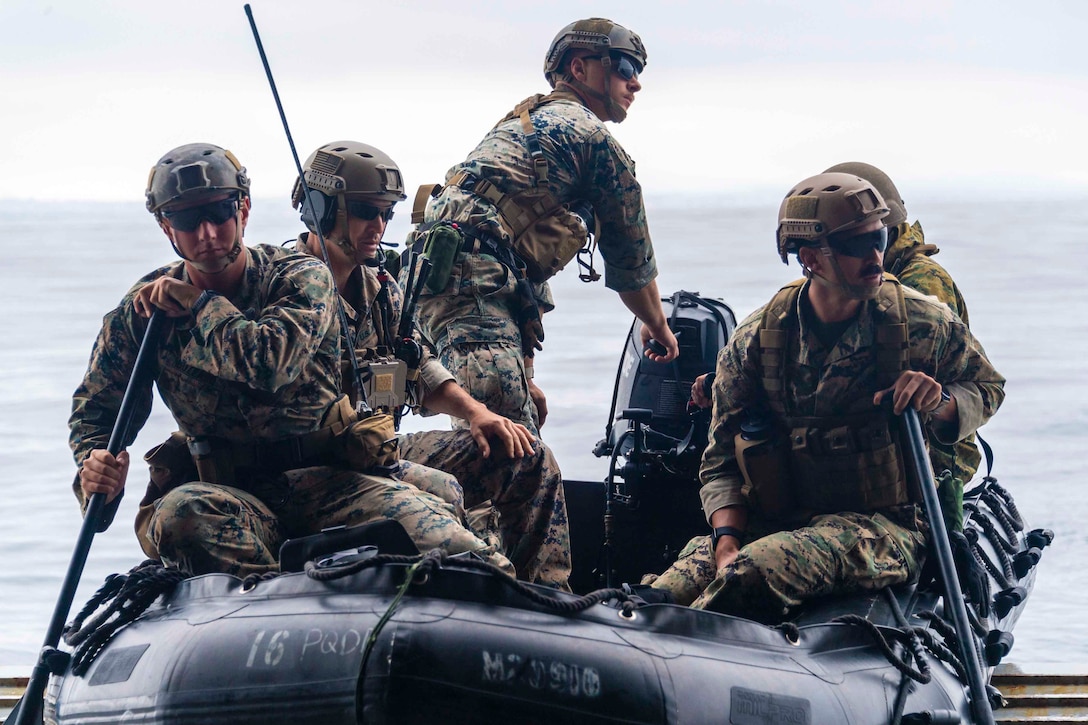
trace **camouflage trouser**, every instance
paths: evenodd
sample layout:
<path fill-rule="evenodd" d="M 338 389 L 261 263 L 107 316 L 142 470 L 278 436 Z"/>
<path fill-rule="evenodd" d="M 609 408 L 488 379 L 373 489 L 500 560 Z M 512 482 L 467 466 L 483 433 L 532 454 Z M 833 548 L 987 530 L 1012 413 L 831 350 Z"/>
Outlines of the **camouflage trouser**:
<path fill-rule="evenodd" d="M 282 476 L 249 486 L 247 490 L 200 482 L 187 483 L 172 489 L 156 502 L 146 533 L 164 563 L 196 573 L 222 572 L 241 576 L 278 570 L 278 552 L 283 540 L 319 533 L 322 529 L 338 525 L 353 526 L 381 519 L 397 520 L 422 552 L 438 547 L 452 554 L 474 551 L 512 576 L 515 571 L 507 558 L 466 529 L 454 512 L 453 506 L 406 483 L 338 468 L 318 467 L 289 471 Z"/>
<path fill-rule="evenodd" d="M 464 493 L 458 481 L 453 475 L 427 465 L 406 460 L 402 457 L 397 464 L 397 469 L 393 475 L 396 479 L 410 484 L 451 504 L 455 515 L 461 521 L 478 537 L 497 551 L 504 550 L 498 522 L 498 512 L 493 508 L 490 500 L 485 500 L 466 510 Z"/>
<path fill-rule="evenodd" d="M 516 321 L 516 311 L 519 305 L 515 280 L 502 265 L 485 255 L 461 254 L 455 262 L 446 288 L 436 295 L 425 290 L 419 300 L 418 321 L 421 333 L 435 344 L 439 361 L 452 373 L 461 387 L 490 410 L 526 426 L 534 435 L 538 434 L 536 408 L 529 395 L 520 330 Z M 454 428 L 467 428 L 467 422 L 454 418 Z"/>
<path fill-rule="evenodd" d="M 493 447 L 490 457 L 484 458 L 468 430 L 414 432 L 400 438 L 401 458 L 454 474 L 464 493 L 464 504 L 471 509 L 489 501 L 498 514 L 498 531 L 506 554 L 523 580 L 567 590 L 571 566 L 568 524 L 561 472 L 549 448 L 540 442 L 532 455 L 512 461 Z M 487 533 L 473 526 L 478 535 Z"/>
<path fill-rule="evenodd" d="M 910 506 L 895 521 L 879 513 L 868 515 L 849 513 L 816 516 L 804 527 L 775 533 L 744 543 L 735 561 L 718 571 L 710 547 L 710 536 L 701 536 L 691 540 L 681 553 L 678 561 L 652 583 L 653 587 L 669 590 L 677 602 L 770 623 L 780 622 L 806 600 L 828 595 L 878 589 L 910 580 L 918 574 L 924 538 L 917 512 Z"/>

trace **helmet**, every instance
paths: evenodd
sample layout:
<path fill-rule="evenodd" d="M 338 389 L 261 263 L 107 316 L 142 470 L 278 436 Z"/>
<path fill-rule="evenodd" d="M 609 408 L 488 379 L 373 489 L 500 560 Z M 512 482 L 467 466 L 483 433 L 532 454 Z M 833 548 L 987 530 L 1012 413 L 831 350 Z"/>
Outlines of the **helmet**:
<path fill-rule="evenodd" d="M 891 211 L 885 219 L 886 226 L 894 227 L 907 220 L 907 213 L 905 207 L 905 203 L 893 182 L 883 171 L 869 164 L 861 162 L 844 162 L 828 168 L 825 172 L 840 172 L 856 175 L 869 181 L 878 191 Z"/>
<path fill-rule="evenodd" d="M 338 210 L 345 213 L 347 199 L 355 199 L 395 203 L 406 199 L 402 176 L 398 166 L 388 155 L 373 146 L 353 141 L 339 141 L 325 144 L 311 154 L 302 167 L 306 184 L 312 191 L 320 192 L 314 203 L 321 232 L 326 235 L 334 228 Z M 303 205 L 303 184 L 297 178 L 292 193 L 292 204 L 296 209 Z M 308 208 L 302 208 L 303 221 L 311 228 L 315 227 Z"/>
<path fill-rule="evenodd" d="M 555 88 L 557 82 L 565 72 L 563 65 L 568 51 L 574 49 L 584 49 L 597 52 L 620 51 L 632 56 L 645 68 L 647 61 L 646 50 L 639 36 L 626 28 L 609 20 L 601 18 L 590 18 L 571 23 L 559 31 L 549 47 L 545 60 L 544 73 L 551 87 Z"/>
<path fill-rule="evenodd" d="M 777 247 L 783 262 L 788 263 L 787 255 L 803 246 L 826 242 L 828 236 L 864 225 L 872 220 L 885 218 L 890 211 L 880 194 L 869 181 L 855 175 L 843 173 L 823 173 L 806 179 L 795 185 L 787 194 L 780 207 L 777 234 Z"/>
<path fill-rule="evenodd" d="M 230 151 L 210 143 L 194 143 L 178 147 L 165 154 L 150 170 L 145 196 L 147 209 L 158 217 L 162 208 L 169 204 L 193 198 L 198 198 L 224 190 L 238 191 L 241 197 L 249 196 L 250 181 L 245 169 Z"/>

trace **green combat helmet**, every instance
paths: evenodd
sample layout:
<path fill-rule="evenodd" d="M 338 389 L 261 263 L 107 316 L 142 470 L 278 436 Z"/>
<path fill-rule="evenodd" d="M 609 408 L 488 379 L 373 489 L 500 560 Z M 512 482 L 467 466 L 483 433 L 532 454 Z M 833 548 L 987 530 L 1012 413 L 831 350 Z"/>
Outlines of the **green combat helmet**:
<path fill-rule="evenodd" d="M 611 59 L 609 54 L 615 52 L 627 55 L 634 61 L 640 72 L 647 64 L 646 49 L 638 35 L 623 26 L 603 18 L 590 18 L 571 23 L 558 32 L 549 47 L 544 64 L 544 74 L 551 87 L 555 88 L 560 81 L 575 87 L 579 92 L 589 94 L 605 103 L 610 119 L 618 123 L 626 119 L 626 111 L 612 99 L 610 94 L 603 94 L 569 77 L 566 68 L 569 61 L 568 52 L 575 50 L 587 50 L 599 55 L 606 70 L 610 69 Z"/>
<path fill-rule="evenodd" d="M 250 181 L 245 169 L 231 151 L 209 143 L 192 143 L 175 148 L 160 158 L 150 171 L 145 194 L 147 209 L 161 220 L 161 210 L 166 205 L 210 195 L 222 191 L 236 191 L 241 199 L 249 196 Z"/>
<path fill-rule="evenodd" d="M 347 229 L 347 210 L 350 201 L 395 203 L 406 199 L 402 176 L 398 166 L 388 155 L 373 146 L 353 141 L 338 141 L 325 144 L 310 155 L 303 167 L 305 183 L 311 189 L 315 218 L 303 199 L 303 184 L 297 178 L 292 193 L 292 205 L 301 211 L 301 219 L 311 231 L 329 235 L 340 220 L 343 229 Z M 334 240 L 342 246 L 345 240 Z"/>
<path fill-rule="evenodd" d="M 844 162 L 833 166 L 825 170 L 825 173 L 832 172 L 846 173 L 858 176 L 870 182 L 877 190 L 891 211 L 885 219 L 885 224 L 890 228 L 896 227 L 903 222 L 907 221 L 907 213 L 905 207 L 905 203 L 893 182 L 885 173 L 876 167 L 862 162 Z"/>

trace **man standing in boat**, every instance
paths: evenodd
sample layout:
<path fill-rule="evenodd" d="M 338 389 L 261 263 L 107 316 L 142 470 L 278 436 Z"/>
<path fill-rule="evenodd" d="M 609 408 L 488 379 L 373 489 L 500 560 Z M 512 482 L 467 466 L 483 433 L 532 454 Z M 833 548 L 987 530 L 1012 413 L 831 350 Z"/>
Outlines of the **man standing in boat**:
<path fill-rule="evenodd" d="M 795 253 L 806 277 L 781 289 L 770 302 L 743 321 L 717 359 L 710 440 L 700 468 L 702 502 L 713 533 L 690 541 L 677 562 L 652 584 L 682 603 L 770 622 L 781 621 L 807 600 L 827 595 L 877 589 L 910 580 L 918 575 L 926 538 L 924 520 L 903 472 L 904 453 L 883 402 L 899 414 L 909 405 L 922 412 L 928 438 L 949 445 L 969 435 L 994 413 L 1004 398 L 1003 381 L 966 325 L 945 306 L 883 274 L 888 207 L 871 183 L 854 175 L 830 172 L 803 180 L 788 193 L 780 209 L 776 246 L 784 263 Z"/>
<path fill-rule="evenodd" d="M 84 379 L 74 395 L 69 438 L 80 473 L 73 488 L 83 506 L 94 492 L 107 495 L 106 525 L 114 518 L 130 463 L 127 451 L 113 456 L 105 448 L 150 315 L 158 308 L 171 318 L 157 353 L 156 386 L 182 431 L 148 454 L 152 477 L 135 523 L 139 540 L 147 556 L 192 573 L 224 572 L 241 576 L 278 570 L 278 548 L 285 538 L 315 534 L 325 528 L 390 518 L 398 521 L 421 550 L 439 547 L 453 553 L 476 551 L 513 574 L 509 561 L 461 525 L 448 503 L 378 472 L 392 457 L 384 447 L 366 448 L 364 438 L 374 432 L 384 441 L 384 423 L 378 416 L 360 420 L 340 392 L 340 330 L 336 315 L 337 299 L 329 270 L 319 260 L 275 246 L 243 246 L 242 239 L 250 211 L 249 176 L 233 154 L 215 145 L 200 143 L 175 148 L 155 163 L 148 181 L 147 207 L 182 260 L 154 271 L 136 283 L 117 308 L 107 313 Z M 136 420 L 124 444 L 129 445 L 151 411 L 151 383 L 139 393 Z M 349 468 L 363 458 L 371 463 L 366 474 Z"/>
<path fill-rule="evenodd" d="M 420 300 L 419 324 L 423 335 L 435 345 L 441 361 L 472 397 L 536 433 L 548 414 L 545 396 L 533 381 L 534 357 L 544 337 L 539 313 L 554 308 L 546 280 L 578 256 L 587 282 L 601 277 L 592 266 L 591 232 L 605 261 L 605 283 L 643 323 L 643 344 L 652 338 L 663 345 L 647 355 L 661 362 L 676 358 L 679 349 L 663 312 L 655 279 L 657 272 L 640 186 L 635 177 L 634 163 L 604 125 L 606 121 L 622 122 L 642 85 L 639 79 L 648 58 L 639 35 L 607 19 L 593 18 L 570 23 L 554 38 L 545 59 L 544 74 L 554 91 L 525 99 L 486 135 L 465 161 L 448 170 L 444 187 L 419 190 L 412 222 L 424 222 L 412 236 L 427 247 L 438 271 Z M 436 194 L 424 210 L 428 190 Z"/>
<path fill-rule="evenodd" d="M 304 201 L 302 185 L 297 182 L 291 199 L 310 231 L 301 234 L 295 249 L 328 260 L 343 301 L 358 363 L 369 370 L 362 376 L 371 382 L 370 403 L 399 409 L 406 401 L 406 380 L 417 379 L 407 401 L 415 411 L 425 415 L 443 413 L 468 421 L 469 429 L 421 432 L 399 436 L 400 456 L 396 477 L 453 503 L 461 511 L 489 502 L 498 516 L 497 527 L 506 552 L 522 579 L 567 590 L 570 571 L 570 546 L 561 474 L 549 448 L 536 440 L 525 427 L 495 413 L 466 393 L 418 339 L 418 332 L 408 327 L 412 339 L 398 339 L 404 302 L 399 286 L 385 271 L 380 244 L 395 204 L 405 198 L 400 170 L 389 156 L 373 146 L 352 141 L 339 141 L 323 145 L 308 158 L 304 166 L 305 179 L 315 202 L 316 221 Z M 394 399 L 377 401 L 374 383 L 385 378 L 395 381 Z M 349 360 L 343 375 L 345 391 L 354 392 L 352 367 Z"/>

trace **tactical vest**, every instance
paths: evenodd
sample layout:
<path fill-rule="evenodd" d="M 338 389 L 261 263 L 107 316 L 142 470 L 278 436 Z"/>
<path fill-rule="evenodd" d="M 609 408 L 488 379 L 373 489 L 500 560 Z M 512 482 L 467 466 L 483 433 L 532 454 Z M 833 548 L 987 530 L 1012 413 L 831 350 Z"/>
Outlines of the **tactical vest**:
<path fill-rule="evenodd" d="M 819 514 L 846 511 L 865 513 L 911 501 L 900 442 L 889 415 L 882 410 L 840 417 L 803 417 L 790 414 L 785 397 L 785 369 L 791 347 L 798 339 L 797 300 L 805 280 L 798 280 L 782 288 L 765 308 L 758 331 L 758 358 L 768 406 L 778 425 L 745 425 L 737 436 L 737 455 L 750 505 L 771 518 L 804 518 Z M 888 274 L 875 301 L 875 359 L 879 389 L 889 388 L 909 365 L 909 341 L 905 300 L 900 284 Z"/>
<path fill-rule="evenodd" d="M 529 188 L 507 194 L 490 182 L 463 169 L 454 174 L 447 183 L 488 201 L 498 211 L 505 237 L 502 241 L 509 244 L 525 264 L 525 275 L 533 282 L 544 282 L 565 267 L 589 242 L 589 230 L 585 220 L 556 198 L 548 187 L 549 172 L 548 163 L 530 117 L 531 112 L 549 103 L 561 100 L 582 101 L 576 94 L 566 91 L 554 91 L 547 95 L 537 94 L 521 102 L 499 122 L 497 126 L 516 118 L 520 119 L 530 157 L 533 182 Z M 434 187 L 424 186 L 417 192 L 412 222 L 422 221 L 423 211 L 428 195 L 435 195 Z"/>

